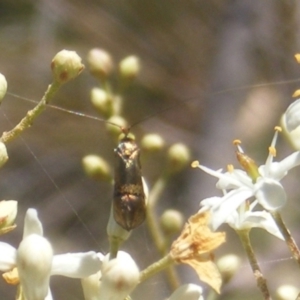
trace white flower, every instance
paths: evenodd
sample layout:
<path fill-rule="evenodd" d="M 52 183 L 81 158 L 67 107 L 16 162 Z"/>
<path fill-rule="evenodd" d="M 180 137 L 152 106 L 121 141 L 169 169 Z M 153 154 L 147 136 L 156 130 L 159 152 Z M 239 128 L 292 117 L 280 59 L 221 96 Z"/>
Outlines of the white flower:
<path fill-rule="evenodd" d="M 235 210 L 231 211 L 232 207 L 228 207 L 227 202 L 223 200 L 226 197 L 232 197 L 231 192 L 230 192 L 223 197 L 214 197 L 205 199 L 201 201 L 202 208 L 200 211 L 210 210 L 212 214 L 211 221 L 211 225 L 214 231 L 223 223 L 228 223 L 233 229 L 238 230 L 248 229 L 255 228 L 260 228 L 264 229 L 273 235 L 283 240 L 283 237 L 274 221 L 272 217 L 269 212 L 263 211 L 253 211 L 254 207 L 257 205 L 257 201 L 254 201 L 248 208 L 245 202 L 240 204 Z M 235 200 L 239 203 L 239 199 L 246 201 L 239 193 L 235 193 L 235 194 L 231 200 Z"/>
<path fill-rule="evenodd" d="M 179 300 L 183 299 L 188 300 L 204 300 L 203 296 L 202 292 L 203 293 L 202 287 L 194 284 L 186 284 L 181 286 L 174 291 L 171 296 L 168 300 Z"/>
<path fill-rule="evenodd" d="M 273 211 L 282 207 L 286 202 L 286 194 L 283 187 L 279 181 L 287 174 L 289 170 L 300 164 L 300 152 L 296 152 L 287 157 L 280 162 L 272 162 L 275 155 L 275 146 L 278 134 L 276 131 L 270 147 L 269 154 L 265 164 L 258 168 L 258 177 L 255 179 L 249 177 L 245 171 L 237 169 L 224 173 L 221 170 L 215 171 L 203 166 L 198 165 L 200 169 L 213 176 L 219 178 L 216 188 L 223 189 L 224 197 L 215 197 L 206 199 L 201 202 L 202 207 L 201 211 L 210 210 L 212 214 L 212 223 L 213 229 L 217 229 L 223 222 L 229 222 L 234 228 L 241 228 L 247 224 L 253 227 L 262 227 L 278 237 L 278 231 L 274 232 L 274 228 L 267 213 L 258 213 L 252 211 L 253 207 L 258 204 L 268 211 Z M 241 215 L 237 210 L 246 200 L 252 198 L 256 199 L 248 212 Z M 243 151 L 239 149 L 240 153 Z"/>
<path fill-rule="evenodd" d="M 52 255 L 52 249 L 50 244 L 43 236 L 43 231 L 42 224 L 38 218 L 36 209 L 28 209 L 25 217 L 23 239 L 19 246 L 18 250 L 6 243 L 0 242 L 0 271 L 9 271 L 16 267 L 18 268 L 20 282 L 27 299 L 52 299 L 51 293 L 49 287 L 49 277 L 53 275 L 61 275 L 76 278 L 84 278 L 99 271 L 101 266 L 101 256 L 93 251 L 85 253 L 70 253 L 59 255 Z"/>

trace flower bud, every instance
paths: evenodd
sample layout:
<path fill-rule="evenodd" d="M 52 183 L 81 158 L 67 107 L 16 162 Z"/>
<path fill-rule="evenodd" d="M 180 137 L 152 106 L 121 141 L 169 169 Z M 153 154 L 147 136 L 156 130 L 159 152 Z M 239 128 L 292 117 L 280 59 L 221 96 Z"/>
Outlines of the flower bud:
<path fill-rule="evenodd" d="M 175 173 L 180 171 L 189 163 L 190 159 L 190 153 L 188 147 L 183 144 L 178 143 L 171 146 L 168 151 L 168 168 L 171 173 Z"/>
<path fill-rule="evenodd" d="M 239 257 L 238 256 L 229 254 L 222 257 L 217 261 L 217 265 L 220 272 L 222 276 L 223 281 L 223 285 L 224 284 L 228 283 L 231 279 L 236 273 L 240 267 L 241 263 L 241 261 Z"/>
<path fill-rule="evenodd" d="M 203 295 L 203 291 L 202 287 L 194 284 L 185 284 L 176 289 L 168 300 L 204 300 Z"/>
<path fill-rule="evenodd" d="M 109 219 L 107 226 L 107 234 L 109 238 L 110 243 L 115 243 L 118 247 L 125 241 L 130 237 L 132 230 L 128 231 L 120 226 L 115 220 L 113 216 L 113 205 L 111 208 Z"/>
<path fill-rule="evenodd" d="M 135 78 L 138 74 L 140 71 L 140 62 L 138 57 L 133 55 L 125 58 L 120 62 L 119 67 L 119 71 L 121 78 L 125 79 L 126 80 L 131 80 Z"/>
<path fill-rule="evenodd" d="M 82 160 L 82 164 L 85 172 L 88 176 L 98 180 L 104 181 L 108 181 L 112 179 L 111 172 L 110 168 L 108 164 L 104 159 L 99 156 L 95 155 L 86 155 Z"/>
<path fill-rule="evenodd" d="M 136 286 L 139 282 L 139 270 L 135 262 L 130 255 L 123 251 L 119 251 L 117 257 L 109 261 L 109 255 L 107 255 L 103 262 L 101 270 L 102 276 L 100 286 L 100 293 L 99 300 L 124 300 L 131 292 Z"/>
<path fill-rule="evenodd" d="M 4 143 L 0 142 L 0 167 L 2 167 L 7 161 L 9 157 L 8 156 L 6 147 Z"/>
<path fill-rule="evenodd" d="M 125 128 L 127 127 L 127 123 L 125 119 L 120 116 L 114 115 L 116 116 L 113 116 L 107 120 L 107 124 L 106 127 L 107 129 L 113 137 L 118 138 L 120 135 L 121 128 Z"/>
<path fill-rule="evenodd" d="M 300 124 L 300 99 L 298 99 L 291 103 L 287 109 L 284 114 L 285 124 L 285 128 L 286 128 L 288 132 L 290 132 L 296 129 Z"/>
<path fill-rule="evenodd" d="M 156 134 L 148 134 L 144 136 L 141 141 L 141 148 L 146 151 L 151 152 L 156 152 L 162 150 L 163 146 L 164 148 L 165 143 L 163 139 L 160 135 Z"/>
<path fill-rule="evenodd" d="M 102 49 L 95 48 L 91 50 L 90 50 L 87 57 L 89 68 L 90 71 L 93 76 L 101 80 L 104 79 L 110 75 L 113 69 L 113 61 L 110 54 L 104 50 Z"/>
<path fill-rule="evenodd" d="M 163 230 L 167 235 L 175 234 L 179 233 L 182 229 L 183 228 L 184 220 L 182 213 L 176 210 L 172 209 L 167 209 L 162 215 L 160 219 L 160 223 Z"/>
<path fill-rule="evenodd" d="M 9 244 L 2 242 L 0 242 L 0 251 L 1 255 L 0 264 L 0 268 L 1 272 L 8 272 L 15 268 L 16 264 L 16 252 L 17 250 Z"/>
<path fill-rule="evenodd" d="M 296 100 L 287 108 L 286 112 L 282 115 L 281 120 L 281 125 L 284 134 L 294 149 L 299 150 L 300 150 L 300 99 L 297 100 Z"/>
<path fill-rule="evenodd" d="M 56 54 L 51 63 L 51 67 L 52 71 L 55 81 L 62 84 L 65 83 L 70 80 L 75 78 L 81 73 L 84 68 L 84 66 L 81 62 L 81 58 L 79 57 L 75 51 L 62 50 Z"/>
<path fill-rule="evenodd" d="M 111 97 L 109 96 L 107 92 L 102 89 L 98 88 L 93 88 L 91 91 L 91 101 L 93 105 L 97 110 L 100 114 L 106 118 L 108 118 L 112 115 L 113 111 L 113 105 Z"/>
<path fill-rule="evenodd" d="M 276 299 L 281 300 L 291 300 L 298 299 L 297 297 L 300 291 L 299 290 L 299 289 L 294 286 L 290 285 L 283 285 L 278 288 L 276 293 L 278 298 Z"/>
<path fill-rule="evenodd" d="M 6 79 L 4 75 L 0 73 L 0 102 L 1 104 L 2 100 L 4 97 L 7 91 L 7 83 Z"/>
<path fill-rule="evenodd" d="M 2 200 L 4 201 L 0 201 L 0 234 L 3 234 L 8 232 L 12 230 L 17 226 L 12 224 L 14 223 L 17 213 L 17 201 L 13 200 Z"/>
<path fill-rule="evenodd" d="M 48 293 L 53 254 L 52 248 L 49 242 L 43 237 L 39 235 L 35 234 L 31 234 L 22 240 L 17 251 L 17 258 L 16 256 L 17 266 L 20 278 L 20 282 L 26 299 L 45 299 Z"/>

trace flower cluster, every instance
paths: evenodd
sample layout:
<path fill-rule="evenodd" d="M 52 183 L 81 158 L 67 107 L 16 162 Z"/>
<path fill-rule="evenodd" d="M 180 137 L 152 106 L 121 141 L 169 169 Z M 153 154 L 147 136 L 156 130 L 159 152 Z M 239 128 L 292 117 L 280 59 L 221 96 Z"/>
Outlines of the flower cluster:
<path fill-rule="evenodd" d="M 265 280 L 260 269 L 249 239 L 249 233 L 252 228 L 261 228 L 280 239 L 285 241 L 298 264 L 300 265 L 300 253 L 299 249 L 282 219 L 280 212 L 286 203 L 288 198 L 281 181 L 288 173 L 292 169 L 300 165 L 300 151 L 294 152 L 280 161 L 274 161 L 276 154 L 276 144 L 279 132 L 283 131 L 294 148 L 300 150 L 300 98 L 289 106 L 281 119 L 281 123 L 282 127 L 275 127 L 275 133 L 269 148 L 269 153 L 264 164 L 258 166 L 252 158 L 244 153 L 239 140 L 233 141 L 237 148 L 236 155 L 241 168 L 234 168 L 233 165 L 228 165 L 226 173 L 222 169 L 214 170 L 202 165 L 198 161 L 192 162 L 192 167 L 197 168 L 218 179 L 216 187 L 223 192 L 223 196 L 216 196 L 204 199 L 200 203 L 200 213 L 207 212 L 211 213 L 210 225 L 213 230 L 218 229 L 224 222 L 231 226 L 238 234 L 246 252 L 258 285 L 265 299 L 270 299 L 270 294 Z M 295 93 L 298 95 L 299 91 Z"/>
<path fill-rule="evenodd" d="M 119 250 L 122 243 L 129 239 L 133 228 L 124 228 L 115 221 L 115 209 L 113 205 L 107 227 L 107 233 L 110 244 L 110 252 L 106 255 L 95 252 L 56 254 L 51 243 L 44 235 L 44 231 L 36 209 L 30 208 L 26 211 L 23 230 L 23 237 L 18 246 L 11 245 L 0 241 L 0 270 L 6 283 L 17 286 L 16 299 L 21 300 L 53 300 L 50 285 L 52 275 L 81 279 L 84 300 L 121 300 L 128 299 L 130 293 L 148 276 L 164 269 L 168 266 L 156 262 L 149 266 L 149 270 L 140 271 L 134 259 L 128 253 Z M 208 219 L 207 214 L 198 214 L 189 219 L 181 235 L 172 245 L 167 255 L 167 262 L 173 264 L 183 263 L 188 264 L 194 268 L 202 281 L 206 282 L 219 293 L 221 285 L 221 277 L 213 260 L 213 255 L 211 251 L 224 242 L 224 234 L 213 233 L 207 226 Z M 156 227 L 157 221 L 152 217 L 159 196 L 171 176 L 186 167 L 189 160 L 189 151 L 185 145 L 178 143 L 169 147 L 166 160 L 166 170 L 157 181 L 152 190 L 148 192 L 148 187 L 143 177 L 139 176 L 144 194 L 145 210 L 142 215 L 148 214 L 150 220 L 148 226 L 153 235 L 154 240 L 162 239 L 161 243 L 157 240 L 157 248 L 166 254 L 166 250 L 171 244 L 170 237 L 182 230 L 183 222 L 183 216 L 180 212 L 173 210 L 167 210 L 163 215 L 161 222 L 161 227 Z M 62 85 L 77 77 L 84 69 L 81 59 L 74 51 L 62 50 L 54 56 L 51 65 L 53 80 L 42 98 L 32 110 L 28 111 L 24 118 L 11 130 L 3 133 L 0 139 L 0 168 L 8 159 L 6 144 L 17 137 L 26 129 L 30 127 L 37 116 L 39 116 Z M 113 91 L 108 79 L 113 73 L 113 62 L 111 56 L 106 51 L 99 49 L 93 49 L 88 56 L 89 67 L 91 72 L 102 84 L 101 88 L 94 88 L 91 93 L 92 102 L 99 112 L 106 118 L 110 118 L 108 122 L 119 135 L 120 127 L 125 127 L 125 120 L 121 117 L 122 97 Z M 117 73 L 121 90 L 128 86 L 136 78 L 140 71 L 140 60 L 133 55 L 125 58 L 120 62 Z M 86 172 L 90 177 L 111 182 L 110 168 L 106 161 L 94 155 L 89 155 L 82 160 Z M 17 200 L 0 201 L 0 234 L 5 234 L 17 227 L 14 223 L 17 213 Z M 170 300 L 186 299 L 191 300 L 204 300 L 202 287 L 194 284 L 181 285 L 176 283 L 173 287 L 173 292 L 170 296 Z M 165 146 L 164 140 L 157 134 L 152 134 L 144 137 L 141 144 L 144 151 L 148 153 L 154 153 L 162 150 Z M 0 102 L 7 91 L 7 83 L 5 77 L 0 73 Z M 129 138 L 129 130 L 123 129 L 125 136 Z M 133 195 L 125 196 L 131 201 Z M 140 150 L 134 150 L 133 155 Z M 126 166 L 131 164 L 130 159 Z M 148 197 L 151 201 L 148 205 Z M 130 212 L 125 217 L 130 216 Z"/>

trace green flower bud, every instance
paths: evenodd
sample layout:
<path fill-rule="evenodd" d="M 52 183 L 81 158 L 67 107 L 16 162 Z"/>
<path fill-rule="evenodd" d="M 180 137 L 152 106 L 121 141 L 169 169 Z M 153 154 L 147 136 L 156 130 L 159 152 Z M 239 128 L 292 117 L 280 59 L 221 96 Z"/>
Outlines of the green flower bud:
<path fill-rule="evenodd" d="M 141 141 L 141 148 L 146 151 L 151 152 L 156 152 L 162 150 L 163 146 L 164 148 L 165 143 L 163 139 L 160 135 L 156 134 L 148 134 L 144 136 Z"/>
<path fill-rule="evenodd" d="M 104 50 L 97 48 L 93 48 L 95 49 L 90 50 L 87 57 L 88 62 L 90 71 L 93 76 L 101 80 L 104 79 L 110 75 L 113 69 L 113 61 L 110 54 Z"/>
<path fill-rule="evenodd" d="M 2 167 L 7 161 L 9 157 L 8 156 L 6 147 L 4 143 L 0 142 L 0 167 Z"/>
<path fill-rule="evenodd" d="M 140 62 L 138 57 L 133 55 L 125 58 L 120 62 L 119 67 L 119 71 L 121 78 L 128 79 L 130 80 L 135 78 L 138 74 L 140 71 Z"/>
<path fill-rule="evenodd" d="M 5 95 L 7 91 L 7 83 L 6 79 L 4 75 L 0 73 L 0 104 Z"/>
<path fill-rule="evenodd" d="M 107 129 L 113 137 L 118 138 L 120 134 L 122 128 L 126 128 L 127 127 L 127 123 L 125 119 L 123 117 L 114 115 L 116 116 L 113 116 L 107 120 L 107 125 L 106 127 Z"/>
<path fill-rule="evenodd" d="M 84 66 L 81 62 L 81 58 L 79 57 L 75 51 L 62 50 L 56 54 L 51 63 L 51 67 L 52 71 L 55 81 L 61 83 L 61 84 L 65 83 L 70 80 L 75 78 L 81 73 L 84 68 Z"/>
<path fill-rule="evenodd" d="M 292 285 L 283 285 L 279 287 L 276 292 L 278 298 L 276 299 L 281 300 L 299 299 L 296 297 L 298 296 L 300 292 L 299 289 Z"/>
<path fill-rule="evenodd" d="M 190 152 L 187 146 L 183 144 L 179 143 L 178 143 L 171 146 L 168 151 L 168 169 L 171 173 L 175 173 L 180 171 L 189 163 L 190 159 Z"/>
<path fill-rule="evenodd" d="M 173 209 L 167 209 L 162 215 L 160 219 L 160 223 L 162 228 L 165 233 L 169 235 L 178 233 L 181 231 L 184 224 L 184 218 L 181 212 L 178 211 Z"/>
<path fill-rule="evenodd" d="M 110 168 L 107 162 L 102 158 L 96 155 L 86 155 L 82 160 L 82 164 L 85 172 L 88 176 L 98 180 L 102 180 L 109 181 L 112 179 L 111 172 Z"/>
<path fill-rule="evenodd" d="M 107 118 L 111 116 L 113 112 L 112 100 L 110 96 L 107 93 L 107 92 L 100 88 L 93 88 L 90 95 L 91 97 L 91 101 L 94 106 L 100 114 Z"/>
<path fill-rule="evenodd" d="M 227 284 L 236 273 L 240 267 L 241 263 L 241 259 L 238 256 L 231 254 L 221 257 L 217 262 L 217 265 L 220 272 L 222 276 L 223 280 L 223 284 Z"/>

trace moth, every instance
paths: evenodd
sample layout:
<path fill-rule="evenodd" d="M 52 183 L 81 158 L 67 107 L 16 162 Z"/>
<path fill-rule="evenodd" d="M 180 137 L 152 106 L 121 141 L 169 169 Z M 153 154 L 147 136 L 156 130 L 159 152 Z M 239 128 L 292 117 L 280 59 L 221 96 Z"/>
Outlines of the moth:
<path fill-rule="evenodd" d="M 113 215 L 115 220 L 120 226 L 129 231 L 137 227 L 142 224 L 146 217 L 146 205 L 145 196 L 142 179 L 140 159 L 140 150 L 132 136 L 127 131 L 115 149 L 114 176 L 113 205 Z"/>

